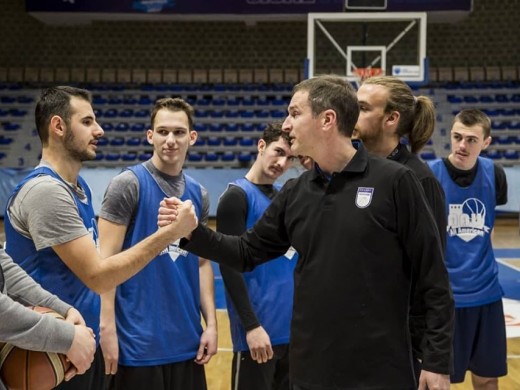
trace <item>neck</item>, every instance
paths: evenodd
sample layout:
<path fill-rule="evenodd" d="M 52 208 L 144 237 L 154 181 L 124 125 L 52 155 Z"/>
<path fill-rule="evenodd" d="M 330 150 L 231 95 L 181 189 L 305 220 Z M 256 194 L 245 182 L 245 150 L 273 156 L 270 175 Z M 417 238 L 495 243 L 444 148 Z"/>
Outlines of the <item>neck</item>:
<path fill-rule="evenodd" d="M 325 173 L 329 175 L 335 172 L 341 172 L 351 160 L 357 151 L 352 144 L 351 138 L 347 137 L 340 137 L 336 141 L 330 143 L 329 147 L 323 149 L 322 155 L 315 159 L 321 170 Z"/>
<path fill-rule="evenodd" d="M 364 143 L 364 145 L 369 152 L 380 157 L 387 158 L 395 149 L 399 144 L 399 140 L 392 139 L 387 141 L 383 140 L 379 142 L 371 144 L 372 143 Z"/>
<path fill-rule="evenodd" d="M 152 157 L 152 162 L 156 169 L 165 174 L 171 176 L 177 176 L 181 173 L 182 169 L 182 164 L 175 163 L 167 164 L 162 161 L 154 154 Z"/>
<path fill-rule="evenodd" d="M 77 184 L 77 179 L 79 175 L 79 172 L 82 166 L 82 162 L 65 157 L 61 152 L 53 151 L 48 148 L 43 148 L 42 153 L 42 160 L 52 167 L 52 168 L 60 177 L 66 181 L 75 185 Z"/>
<path fill-rule="evenodd" d="M 263 173 L 261 165 L 256 162 L 255 162 L 251 168 L 244 177 L 249 181 L 254 184 L 261 185 L 273 185 L 276 179 L 269 177 Z"/>

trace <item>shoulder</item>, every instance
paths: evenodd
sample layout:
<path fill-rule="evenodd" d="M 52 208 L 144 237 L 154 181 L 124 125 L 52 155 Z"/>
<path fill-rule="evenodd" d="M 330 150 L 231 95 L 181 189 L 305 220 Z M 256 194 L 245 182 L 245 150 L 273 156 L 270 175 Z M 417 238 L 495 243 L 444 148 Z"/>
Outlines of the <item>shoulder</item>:
<path fill-rule="evenodd" d="M 57 179 L 47 175 L 41 175 L 30 180 L 22 186 L 15 198 L 16 200 L 23 201 L 25 203 L 34 201 L 40 203 L 43 197 L 47 200 L 44 202 L 48 204 L 61 203 L 64 201 L 68 203 L 75 203 L 73 197 L 73 193 L 64 183 Z"/>
<path fill-rule="evenodd" d="M 369 154 L 368 157 L 368 174 L 375 178 L 379 177 L 382 179 L 392 177 L 400 176 L 405 174 L 408 172 L 412 172 L 410 168 L 398 162 L 377 156 Z"/>
<path fill-rule="evenodd" d="M 427 180 L 436 180 L 434 175 L 428 164 L 423 161 L 415 154 L 411 154 L 410 158 L 407 161 L 405 165 L 413 171 L 420 181 Z"/>
<path fill-rule="evenodd" d="M 246 199 L 246 194 L 243 188 L 233 183 L 229 183 L 227 188 L 221 196 L 219 200 L 219 203 L 224 202 L 230 202 L 242 201 Z"/>

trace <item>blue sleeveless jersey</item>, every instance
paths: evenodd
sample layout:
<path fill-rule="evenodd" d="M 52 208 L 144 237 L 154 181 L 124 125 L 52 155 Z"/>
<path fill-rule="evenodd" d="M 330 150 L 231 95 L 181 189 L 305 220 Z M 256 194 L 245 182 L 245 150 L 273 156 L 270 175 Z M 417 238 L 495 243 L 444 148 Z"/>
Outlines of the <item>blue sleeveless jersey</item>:
<path fill-rule="evenodd" d="M 84 318 L 87 325 L 93 329 L 97 336 L 99 335 L 100 300 L 98 294 L 88 288 L 66 265 L 50 247 L 37 251 L 32 240 L 25 237 L 16 231 L 12 225 L 6 208 L 5 216 L 6 252 L 35 280 L 47 290 L 78 309 Z M 87 203 L 82 202 L 73 192 L 73 197 L 85 226 L 90 233 L 97 247 L 97 239 L 98 235 L 96 221 L 91 201 L 91 193 L 87 183 L 79 176 L 78 183 L 84 189 L 87 199 Z M 10 199 L 15 195 L 26 182 L 40 175 L 48 175 L 66 184 L 57 173 L 47 167 L 39 167 L 27 175 L 16 187 Z M 95 340 L 99 343 L 99 336 Z M 8 200 L 7 208 L 10 202 Z"/>
<path fill-rule="evenodd" d="M 262 326 L 269 335 L 272 345 L 288 344 L 290 337 L 290 327 L 292 315 L 294 286 L 293 275 L 298 256 L 295 252 L 291 251 L 285 255 L 256 267 L 253 271 L 243 273 L 252 306 Z M 262 215 L 272 201 L 259 190 L 256 185 L 243 178 L 235 181 L 230 185 L 237 185 L 245 191 L 248 205 L 247 228 L 251 228 Z M 249 350 L 246 338 L 246 332 L 227 292 L 226 298 L 234 352 Z"/>
<path fill-rule="evenodd" d="M 444 189 L 446 197 L 446 212 L 448 216 L 447 235 L 446 263 L 454 296 L 456 307 L 468 307 L 484 305 L 501 299 L 503 293 L 498 280 L 498 269 L 491 242 L 491 233 L 494 226 L 495 218 L 496 196 L 494 166 L 491 160 L 479 157 L 476 178 L 469 187 L 461 187 L 452 180 L 446 167 L 442 160 L 437 160 L 429 163 L 432 170 Z"/>
<path fill-rule="evenodd" d="M 194 359 L 199 346 L 202 331 L 200 309 L 199 258 L 194 255 L 179 248 L 177 242 L 172 244 L 135 276 L 117 288 L 116 305 L 116 318 L 120 352 L 120 364 L 130 366 L 144 366 L 161 365 Z M 169 195 L 164 193 L 147 169 L 141 164 L 129 168 L 139 180 L 139 198 L 137 211 L 134 223 L 129 227 L 125 239 L 123 249 L 129 248 L 157 230 L 157 210 L 162 199 Z M 201 216 L 202 195 L 200 185 L 185 174 L 186 188 L 181 200 L 190 199 L 194 204 L 197 216 Z"/>

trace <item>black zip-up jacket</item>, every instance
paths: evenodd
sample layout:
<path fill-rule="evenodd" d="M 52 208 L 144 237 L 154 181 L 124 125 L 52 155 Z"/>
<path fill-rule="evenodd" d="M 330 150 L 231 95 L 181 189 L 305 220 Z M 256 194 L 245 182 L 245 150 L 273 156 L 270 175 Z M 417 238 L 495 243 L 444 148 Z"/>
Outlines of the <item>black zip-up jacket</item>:
<path fill-rule="evenodd" d="M 240 237 L 227 236 L 200 226 L 193 232 L 190 241 L 183 240 L 181 245 L 189 251 L 244 271 L 283 254 L 291 245 L 301 254 L 295 273 L 295 291 L 290 351 L 290 373 L 292 383 L 307 389 L 416 389 L 413 375 L 408 317 L 412 278 L 423 299 L 426 324 L 423 369 L 439 373 L 449 374 L 454 304 L 442 253 L 438 231 L 417 178 L 409 169 L 392 161 L 369 155 L 360 143 L 357 153 L 343 171 L 326 178 L 316 169 L 288 182 L 253 228 Z"/>

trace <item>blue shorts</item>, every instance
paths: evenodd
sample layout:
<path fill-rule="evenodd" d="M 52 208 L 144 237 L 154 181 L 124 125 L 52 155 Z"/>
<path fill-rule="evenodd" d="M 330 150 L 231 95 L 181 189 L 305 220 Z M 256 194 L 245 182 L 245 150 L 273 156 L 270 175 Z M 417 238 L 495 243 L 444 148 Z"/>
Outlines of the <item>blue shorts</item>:
<path fill-rule="evenodd" d="M 495 378 L 507 375 L 507 355 L 505 323 L 502 300 L 485 305 L 463 308 L 456 308 L 455 315 L 453 343 L 454 347 L 454 371 L 450 378 L 452 383 L 463 383 L 467 369 L 477 376 L 489 378 Z"/>

